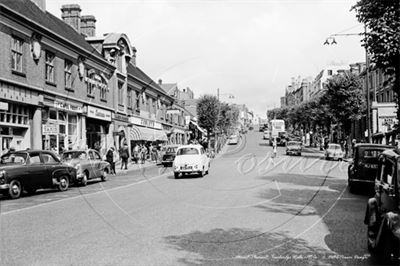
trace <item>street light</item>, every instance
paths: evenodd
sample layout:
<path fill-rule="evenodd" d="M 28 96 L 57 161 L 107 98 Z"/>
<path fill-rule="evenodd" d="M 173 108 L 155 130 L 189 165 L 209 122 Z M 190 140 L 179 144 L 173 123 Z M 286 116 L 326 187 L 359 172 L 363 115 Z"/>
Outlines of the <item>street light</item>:
<path fill-rule="evenodd" d="M 369 60 L 367 48 L 365 45 L 366 71 L 366 75 L 367 103 L 367 132 L 368 142 L 372 144 L 371 127 L 371 115 L 370 96 L 369 75 Z M 337 44 L 336 39 L 335 41 L 335 36 L 362 36 L 362 35 L 366 36 L 366 27 L 364 24 L 364 32 L 362 33 L 358 33 L 338 34 L 333 34 L 331 35 L 325 40 L 324 45 L 332 45 Z"/>

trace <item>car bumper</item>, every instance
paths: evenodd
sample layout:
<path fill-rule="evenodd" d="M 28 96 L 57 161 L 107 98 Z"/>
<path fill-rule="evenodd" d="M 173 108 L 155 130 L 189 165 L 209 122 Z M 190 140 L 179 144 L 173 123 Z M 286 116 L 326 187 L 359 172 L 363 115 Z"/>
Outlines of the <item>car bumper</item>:
<path fill-rule="evenodd" d="M 10 189 L 9 188 L 9 184 L 4 184 L 0 185 L 0 190 Z"/>

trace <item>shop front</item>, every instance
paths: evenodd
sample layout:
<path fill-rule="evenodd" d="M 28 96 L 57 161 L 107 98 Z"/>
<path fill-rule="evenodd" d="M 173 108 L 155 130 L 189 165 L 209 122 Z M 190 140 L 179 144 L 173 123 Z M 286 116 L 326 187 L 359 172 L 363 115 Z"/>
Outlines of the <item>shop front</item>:
<path fill-rule="evenodd" d="M 85 146 L 85 139 L 82 135 L 82 118 L 83 108 L 82 104 L 65 100 L 66 101 L 55 99 L 45 99 L 44 106 L 42 109 L 42 148 L 46 150 L 51 150 L 60 154 L 64 151 L 67 150 L 82 148 Z"/>
<path fill-rule="evenodd" d="M 155 142 L 158 144 L 167 142 L 168 140 L 166 133 L 162 129 L 161 123 L 151 120 L 141 118 L 137 117 L 130 117 L 129 120 L 131 124 L 130 129 L 130 139 L 132 147 L 137 144 L 142 143 L 146 143 Z"/>
<path fill-rule="evenodd" d="M 90 148 L 95 149 L 102 154 L 104 154 L 110 145 L 114 145 L 113 136 L 110 129 L 112 118 L 112 112 L 104 109 L 92 106 L 87 106 L 86 129 L 86 139 L 87 147 Z"/>
<path fill-rule="evenodd" d="M 372 137 L 374 143 L 378 143 L 390 145 L 394 145 L 396 140 L 396 131 L 394 127 L 397 123 L 396 107 L 394 103 L 378 103 L 374 102 L 372 105 L 372 128 L 373 132 Z"/>
<path fill-rule="evenodd" d="M 113 114 L 114 132 L 113 130 L 114 141 L 115 145 L 113 145 L 118 151 L 125 144 L 127 144 L 130 149 L 130 145 L 129 136 L 129 126 L 130 124 L 129 119 L 130 118 L 125 115 L 117 114 Z"/>

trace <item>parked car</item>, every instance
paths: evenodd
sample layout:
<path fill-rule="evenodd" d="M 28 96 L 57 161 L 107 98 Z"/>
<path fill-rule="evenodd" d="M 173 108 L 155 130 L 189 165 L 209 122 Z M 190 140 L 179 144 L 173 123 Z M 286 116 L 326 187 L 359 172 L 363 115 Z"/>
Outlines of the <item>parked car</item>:
<path fill-rule="evenodd" d="M 328 144 L 328 147 L 325 152 L 325 159 L 327 160 L 331 159 L 338 160 L 343 160 L 344 156 L 345 155 L 343 150 L 342 149 L 340 144 Z"/>
<path fill-rule="evenodd" d="M 76 178 L 76 169 L 73 167 L 65 164 L 60 161 L 56 154 L 50 151 L 38 150 L 19 150 L 21 151 L 10 152 L 0 157 L 0 192 L 3 194 L 8 195 L 13 199 L 19 198 L 24 190 L 30 194 L 35 193 L 37 189 L 44 188 L 57 188 L 61 191 L 66 191 L 71 183 L 75 182 Z"/>
<path fill-rule="evenodd" d="M 238 144 L 239 139 L 238 135 L 231 135 L 228 140 L 228 144 L 230 145 L 234 145 Z"/>
<path fill-rule="evenodd" d="M 161 162 L 164 167 L 168 166 L 172 166 L 173 162 L 175 158 L 177 149 L 180 146 L 178 145 L 168 145 L 165 150 L 164 154 L 163 154 Z"/>
<path fill-rule="evenodd" d="M 176 179 L 181 175 L 189 174 L 194 173 L 198 173 L 201 177 L 209 173 L 210 165 L 210 159 L 206 154 L 203 147 L 200 145 L 185 145 L 178 148 L 176 154 L 173 164 L 174 175 Z"/>
<path fill-rule="evenodd" d="M 103 181 L 107 180 L 107 176 L 110 172 L 110 163 L 101 159 L 99 152 L 93 149 L 88 149 L 86 150 L 71 150 L 65 151 L 62 155 L 61 160 L 75 168 L 77 172 L 77 183 L 86 186 L 88 181 L 94 179 L 99 178 Z"/>
<path fill-rule="evenodd" d="M 348 184 L 350 192 L 353 192 L 363 184 L 374 186 L 376 174 L 378 169 L 378 157 L 384 150 L 393 148 L 393 146 L 377 144 L 360 143 L 355 145 L 354 147 L 352 160 L 350 160 L 348 168 Z"/>
<path fill-rule="evenodd" d="M 288 155 L 292 154 L 299 155 L 300 157 L 302 150 L 302 143 L 298 141 L 288 141 L 286 147 L 286 154 Z"/>
<path fill-rule="evenodd" d="M 387 264 L 391 264 L 392 262 L 399 263 L 400 245 L 400 178 L 398 174 L 400 169 L 400 155 L 398 150 L 386 150 L 379 156 L 377 173 L 375 181 L 375 195 L 368 200 L 364 222 L 367 226 L 367 237 L 368 249 L 372 256 L 376 257 L 380 263 Z"/>

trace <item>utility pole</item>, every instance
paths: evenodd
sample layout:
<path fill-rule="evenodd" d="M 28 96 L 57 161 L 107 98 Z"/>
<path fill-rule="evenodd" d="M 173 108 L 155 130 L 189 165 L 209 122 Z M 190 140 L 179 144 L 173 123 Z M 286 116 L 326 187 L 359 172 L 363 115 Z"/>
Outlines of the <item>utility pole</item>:
<path fill-rule="evenodd" d="M 369 76 L 369 58 L 367 48 L 365 45 L 366 63 L 366 78 L 367 104 L 367 117 L 366 121 L 367 123 L 367 127 L 368 143 L 372 143 L 371 128 L 371 112 L 370 95 Z M 366 25 L 364 25 L 364 36 L 366 36 Z"/>
<path fill-rule="evenodd" d="M 220 93 L 219 92 L 219 88 L 217 88 L 217 98 L 219 102 L 219 97 Z"/>

